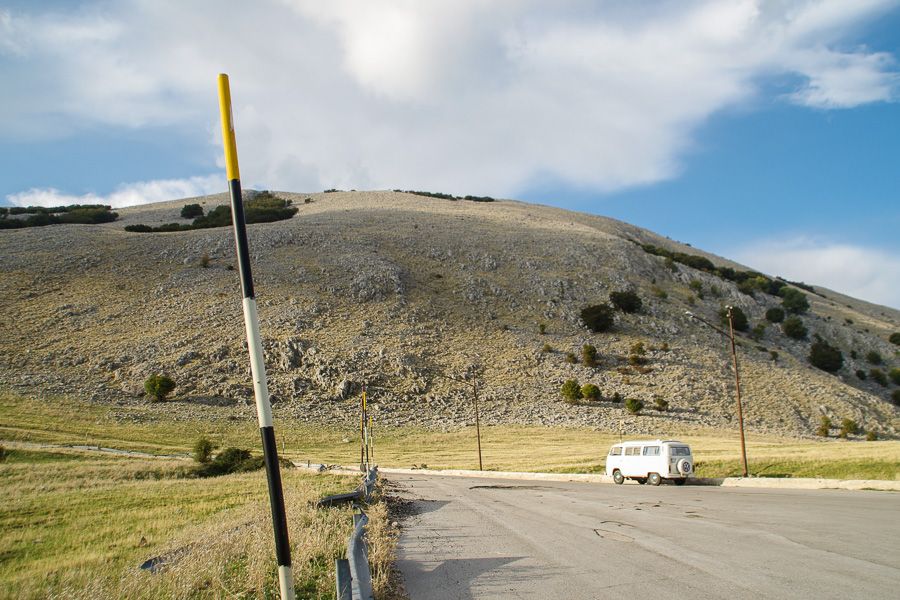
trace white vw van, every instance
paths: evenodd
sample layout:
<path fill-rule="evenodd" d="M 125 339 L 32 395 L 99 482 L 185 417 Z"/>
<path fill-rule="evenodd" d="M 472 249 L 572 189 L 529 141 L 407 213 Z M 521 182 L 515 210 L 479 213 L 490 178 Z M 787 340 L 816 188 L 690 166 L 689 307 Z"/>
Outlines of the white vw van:
<path fill-rule="evenodd" d="M 616 484 L 622 484 L 625 479 L 633 479 L 642 484 L 659 485 L 663 479 L 668 479 L 677 485 L 682 485 L 693 470 L 693 459 L 690 448 L 687 444 L 672 440 L 657 440 L 653 441 L 628 441 L 613 445 L 609 452 L 606 462 L 606 474 L 612 477 Z"/>

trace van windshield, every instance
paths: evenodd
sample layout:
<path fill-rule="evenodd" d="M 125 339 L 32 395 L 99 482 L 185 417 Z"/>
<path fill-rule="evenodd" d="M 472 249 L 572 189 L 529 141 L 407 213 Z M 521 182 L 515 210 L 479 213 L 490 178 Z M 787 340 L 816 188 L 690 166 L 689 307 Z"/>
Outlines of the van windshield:
<path fill-rule="evenodd" d="M 670 449 L 670 456 L 690 456 L 691 452 L 689 447 L 681 446 L 671 446 Z"/>
<path fill-rule="evenodd" d="M 622 447 L 612 447 L 609 453 L 611 455 L 621 455 L 622 451 Z"/>

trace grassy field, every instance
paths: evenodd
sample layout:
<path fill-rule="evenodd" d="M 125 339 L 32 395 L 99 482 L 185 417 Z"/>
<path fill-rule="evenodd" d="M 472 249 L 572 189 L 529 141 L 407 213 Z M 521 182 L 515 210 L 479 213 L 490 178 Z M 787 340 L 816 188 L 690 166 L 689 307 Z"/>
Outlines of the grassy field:
<path fill-rule="evenodd" d="M 254 412 L 250 410 L 240 420 L 174 420 L 165 416 L 165 405 L 114 407 L 61 400 L 33 400 L 0 395 L 0 439 L 61 444 L 86 444 L 145 451 L 160 454 L 188 452 L 197 437 L 206 436 L 223 446 L 236 446 L 254 449 L 260 446 Z M 760 476 L 781 477 L 820 477 L 846 479 L 900 479 L 900 441 L 805 440 L 749 435 L 746 442 L 750 473 Z M 482 428 L 482 451 L 485 469 L 500 470 L 562 472 L 601 472 L 608 447 L 621 439 L 618 435 L 581 429 L 499 426 Z M 478 468 L 474 428 L 445 432 L 428 431 L 415 428 L 376 429 L 375 461 L 383 466 L 446 468 Z M 278 439 L 284 446 L 284 455 L 295 460 L 343 464 L 359 463 L 358 433 L 355 429 L 318 426 L 279 417 L 276 411 Z M 691 444 L 697 464 L 697 476 L 713 477 L 740 474 L 738 433 L 693 430 L 689 431 L 660 431 L 659 437 L 680 439 Z"/>
<path fill-rule="evenodd" d="M 277 598 L 274 550 L 264 471 L 201 479 L 187 477 L 191 464 L 185 460 L 131 458 L 63 449 L 35 450 L 11 445 L 0 463 L 0 598 Z M 347 491 L 358 483 L 356 478 L 284 470 L 283 477 L 295 576 L 299 598 L 334 598 L 334 559 L 343 556 L 352 524 L 350 507 L 315 509 L 313 501 L 325 495 Z M 395 583 L 390 575 L 395 537 L 390 530 L 385 502 L 377 501 L 367 509 L 372 524 L 369 533 L 375 585 L 384 598 L 391 595 Z M 144 561 L 157 556 L 175 557 L 170 566 L 156 575 L 138 568 Z M 116 433 L 124 439 L 130 430 Z"/>

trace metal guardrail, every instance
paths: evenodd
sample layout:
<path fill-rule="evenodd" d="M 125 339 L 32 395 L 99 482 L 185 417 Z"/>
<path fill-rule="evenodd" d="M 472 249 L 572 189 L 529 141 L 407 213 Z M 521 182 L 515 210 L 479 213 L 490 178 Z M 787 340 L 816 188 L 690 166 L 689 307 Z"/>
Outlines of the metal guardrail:
<path fill-rule="evenodd" d="M 348 541 L 347 554 L 347 559 L 336 559 L 336 588 L 338 600 L 374 600 L 371 576 L 368 560 L 368 551 L 365 536 L 365 528 L 368 523 L 368 518 L 361 509 L 358 513 L 353 515 L 354 529 Z M 358 489 L 350 493 L 326 497 L 319 501 L 320 506 L 333 504 L 339 501 L 358 499 L 365 501 L 369 501 L 377 480 L 377 468 L 373 467 L 366 474 Z"/>

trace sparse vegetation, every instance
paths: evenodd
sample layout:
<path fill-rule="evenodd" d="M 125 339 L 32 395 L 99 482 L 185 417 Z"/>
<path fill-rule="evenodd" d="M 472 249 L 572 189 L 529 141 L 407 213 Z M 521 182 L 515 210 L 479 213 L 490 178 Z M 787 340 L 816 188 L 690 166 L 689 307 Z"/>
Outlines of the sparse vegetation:
<path fill-rule="evenodd" d="M 644 406 L 643 402 L 637 399 L 633 398 L 629 398 L 625 400 L 625 408 L 627 412 L 631 414 L 636 415 L 640 413 Z"/>
<path fill-rule="evenodd" d="M 884 362 L 881 356 L 876 350 L 872 350 L 866 353 L 866 361 L 874 365 L 880 365 Z"/>
<path fill-rule="evenodd" d="M 841 428 L 839 434 L 840 438 L 846 438 L 850 435 L 854 435 L 859 432 L 859 428 L 857 423 L 853 419 L 847 418 L 842 419 Z"/>
<path fill-rule="evenodd" d="M 576 379 L 571 379 L 564 382 L 561 388 L 561 393 L 564 399 L 567 403 L 574 404 L 578 402 L 582 397 L 582 392 L 579 383 Z"/>
<path fill-rule="evenodd" d="M 876 368 L 872 368 L 869 372 L 871 379 L 883 387 L 887 387 L 888 383 L 887 377 L 881 369 Z"/>
<path fill-rule="evenodd" d="M 201 257 L 199 263 L 201 268 L 208 268 L 210 264 L 210 258 L 208 254 L 204 253 Z"/>
<path fill-rule="evenodd" d="M 112 222 L 118 219 L 118 213 L 112 212 L 109 205 L 76 205 L 49 207 L 12 207 L 7 210 L 9 215 L 29 214 L 29 217 L 22 219 L 5 217 L 0 219 L 0 229 L 14 229 L 61 224 L 96 224 Z"/>
<path fill-rule="evenodd" d="M 634 366 L 643 365 L 647 363 L 647 359 L 643 356 L 633 353 L 628 356 L 627 360 L 630 365 Z"/>
<path fill-rule="evenodd" d="M 654 402 L 656 410 L 662 412 L 666 412 L 669 406 L 669 402 L 661 397 L 659 396 L 654 397 Z"/>
<path fill-rule="evenodd" d="M 581 318 L 585 325 L 592 331 L 596 333 L 603 332 L 610 330 L 614 324 L 613 309 L 609 304 L 600 304 L 586 307 L 581 312 Z"/>
<path fill-rule="evenodd" d="M 762 340 L 765 334 L 766 327 L 765 323 L 761 322 L 752 328 L 750 334 L 753 339 L 757 341 Z"/>
<path fill-rule="evenodd" d="M 668 298 L 668 293 L 663 289 L 655 285 L 651 287 L 651 292 L 656 298 L 664 299 Z"/>
<path fill-rule="evenodd" d="M 841 351 L 824 340 L 820 339 L 812 343 L 809 356 L 809 360 L 812 365 L 827 372 L 837 372 L 843 365 L 844 360 Z"/>
<path fill-rule="evenodd" d="M 245 221 L 248 224 L 273 222 L 288 219 L 298 212 L 297 208 L 290 205 L 290 201 L 278 197 L 267 191 L 261 191 L 243 201 Z M 130 232 L 147 233 L 172 232 L 232 226 L 232 217 L 230 205 L 218 205 L 205 215 L 201 214 L 195 218 L 191 224 L 169 223 L 154 227 L 141 224 L 126 226 L 125 230 Z"/>
<path fill-rule="evenodd" d="M 820 420 L 820 424 L 816 430 L 816 434 L 822 437 L 828 437 L 831 427 L 832 423 L 831 419 L 827 416 L 823 415 Z"/>
<path fill-rule="evenodd" d="M 631 346 L 630 351 L 632 353 L 643 357 L 646 353 L 645 345 L 642 341 L 638 341 Z"/>
<path fill-rule="evenodd" d="M 152 397 L 155 401 L 160 402 L 164 400 L 176 387 L 175 381 L 169 377 L 165 375 L 154 374 L 144 381 L 144 388 L 147 394 Z"/>
<path fill-rule="evenodd" d="M 800 340 L 806 339 L 808 331 L 800 318 L 796 317 L 788 317 L 782 324 L 782 330 L 784 334 L 793 339 Z"/>
<path fill-rule="evenodd" d="M 209 463 L 213 452 L 217 446 L 211 441 L 205 437 L 202 437 L 198 439 L 194 445 L 192 455 L 195 461 L 200 464 L 205 464 Z"/>
<path fill-rule="evenodd" d="M 785 316 L 785 312 L 782 308 L 774 307 L 767 310 L 765 314 L 766 320 L 772 323 L 780 323 L 784 320 Z"/>
<path fill-rule="evenodd" d="M 539 333 L 542 335 L 546 334 L 546 324 L 544 323 L 539 323 L 538 330 L 539 328 Z"/>
<path fill-rule="evenodd" d="M 593 345 L 587 344 L 583 344 L 581 353 L 582 357 L 582 362 L 585 366 L 590 367 L 595 367 L 598 363 L 597 359 L 598 355 L 597 350 Z"/>
<path fill-rule="evenodd" d="M 567 352 L 565 355 L 565 362 L 571 364 L 577 364 L 577 358 L 573 352 Z"/>
<path fill-rule="evenodd" d="M 626 313 L 635 313 L 641 310 L 642 306 L 642 300 L 634 291 L 615 291 L 610 293 L 610 301 L 613 306 Z"/>
<path fill-rule="evenodd" d="M 581 386 L 581 394 L 583 398 L 590 400 L 601 400 L 601 392 L 599 388 L 594 384 L 588 383 Z"/>
<path fill-rule="evenodd" d="M 550 353 L 554 352 L 552 347 L 549 343 L 545 343 L 542 348 L 542 353 Z"/>

